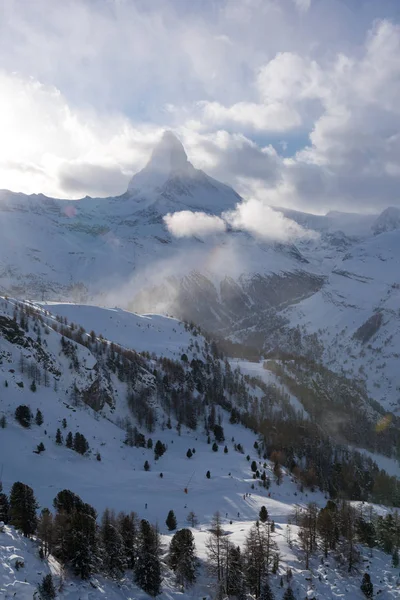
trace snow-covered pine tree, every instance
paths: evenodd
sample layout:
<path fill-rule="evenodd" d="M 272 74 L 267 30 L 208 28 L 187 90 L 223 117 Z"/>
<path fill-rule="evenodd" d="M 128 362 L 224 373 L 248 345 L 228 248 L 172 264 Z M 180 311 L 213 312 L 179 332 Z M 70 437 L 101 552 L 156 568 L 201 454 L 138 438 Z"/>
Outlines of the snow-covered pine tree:
<path fill-rule="evenodd" d="M 41 512 L 41 514 L 38 523 L 37 532 L 37 536 L 41 542 L 41 547 L 44 557 L 47 557 L 52 551 L 53 532 L 54 532 L 53 516 L 51 512 L 45 507 Z"/>
<path fill-rule="evenodd" d="M 270 586 L 269 583 L 268 579 L 266 579 L 263 584 L 262 587 L 261 591 L 260 600 L 274 600 L 274 595 Z"/>
<path fill-rule="evenodd" d="M 53 600 L 56 596 L 56 592 L 51 572 L 43 577 L 42 582 L 38 586 L 38 590 L 41 600 Z"/>
<path fill-rule="evenodd" d="M 158 595 L 160 591 L 161 581 L 161 572 L 159 534 L 152 525 L 146 520 L 141 520 L 139 534 L 138 555 L 135 566 L 135 581 L 145 592 L 154 597 Z"/>
<path fill-rule="evenodd" d="M 102 563 L 104 572 L 109 576 L 115 579 L 119 579 L 122 575 L 126 568 L 126 562 L 124 548 L 124 542 L 118 527 L 116 518 L 114 512 L 106 509 L 102 516 L 100 531 L 100 536 Z"/>
<path fill-rule="evenodd" d="M 117 518 L 118 529 L 122 537 L 124 552 L 126 563 L 126 568 L 130 570 L 134 568 L 137 556 L 138 538 L 138 520 L 135 513 L 131 512 L 130 514 L 120 513 Z"/>
<path fill-rule="evenodd" d="M 192 533 L 189 529 L 182 529 L 175 533 L 171 541 L 169 550 L 168 561 L 173 571 L 175 572 L 177 583 L 185 587 L 194 584 L 196 577 L 196 561 L 194 537 Z"/>

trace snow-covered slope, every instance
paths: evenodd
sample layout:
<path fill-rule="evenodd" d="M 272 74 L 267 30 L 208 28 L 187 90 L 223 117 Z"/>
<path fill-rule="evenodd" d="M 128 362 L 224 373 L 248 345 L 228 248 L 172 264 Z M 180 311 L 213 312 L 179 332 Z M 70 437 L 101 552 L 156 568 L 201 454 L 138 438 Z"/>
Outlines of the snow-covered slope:
<path fill-rule="evenodd" d="M 174 412 L 163 404 L 162 395 L 153 394 L 147 400 L 156 417 L 145 437 L 164 442 L 167 452 L 155 461 L 154 447 L 126 445 L 126 418 L 139 425 L 140 416 L 128 404 L 126 391 L 155 390 L 155 382 L 164 386 L 166 373 L 176 373 L 181 386 L 190 379 L 191 369 L 203 362 L 208 370 L 223 368 L 223 360 L 211 362 L 209 344 L 196 328 L 186 326 L 175 319 L 154 315 L 141 316 L 120 310 L 70 304 L 32 304 L 3 298 L 0 303 L 0 382 L 4 385 L 0 400 L 1 413 L 7 417 L 7 426 L 0 430 L 0 455 L 3 463 L 2 482 L 7 494 L 15 481 L 22 481 L 33 488 L 41 508 L 50 507 L 55 496 L 61 489 L 70 489 L 101 512 L 107 507 L 136 513 L 159 526 L 165 550 L 171 537 L 165 524 L 168 510 L 175 510 L 179 528 L 187 526 L 188 511 L 196 512 L 199 523 L 193 530 L 200 562 L 198 582 L 192 590 L 182 593 L 176 586 L 171 573 L 166 569 L 161 600 L 213 596 L 215 589 L 204 565 L 209 524 L 214 513 L 220 511 L 226 534 L 233 543 L 243 546 L 245 537 L 263 504 L 276 524 L 274 538 L 279 546 L 281 565 L 279 573 L 270 580 L 277 597 L 281 597 L 280 578 L 289 566 L 294 573 L 293 588 L 298 597 L 335 598 L 339 594 L 352 600 L 361 598 L 359 574 L 348 576 L 339 570 L 333 558 L 323 561 L 318 553 L 312 559 L 312 572 L 306 571 L 297 539 L 297 526 L 291 525 L 293 544 L 288 543 L 287 528 L 295 506 L 303 506 L 311 501 L 322 507 L 326 504 L 326 494 L 303 488 L 285 468 L 281 485 L 275 480 L 273 463 L 261 457 L 255 444 L 261 441 L 253 430 L 230 422 L 229 412 L 219 405 L 217 409 L 226 440 L 213 452 L 201 417 L 197 429 L 183 424 L 178 428 Z M 0 538 L 0 597 L 30 598 L 44 574 L 51 571 L 58 583 L 60 568 L 56 561 L 39 561 L 36 543 L 25 539 L 7 526 Z M 133 583 L 130 573 L 118 585 L 95 575 L 88 583 L 69 578 L 58 596 L 72 600 L 104 598 L 109 600 L 147 597 Z M 388 556 L 376 551 L 371 562 L 364 548 L 364 559 L 369 562 L 374 585 L 383 590 L 388 598 L 395 597 L 396 583 Z M 234 369 L 239 366 L 250 376 L 261 375 L 263 380 L 279 386 L 279 380 L 259 365 L 230 361 L 235 380 L 244 385 L 256 405 L 261 403 L 264 391 L 253 381 L 244 381 Z M 34 416 L 39 408 L 44 422 L 24 429 L 14 418 L 15 407 L 21 404 L 28 405 Z M 84 457 L 64 444 L 69 431 L 84 434 L 91 450 Z M 268 491 L 255 480 L 249 464 L 254 460 L 260 470 L 265 468 L 270 484 Z M 125 356 L 136 367 L 129 376 L 112 365 L 122 363 Z M 229 395 L 230 402 L 240 407 L 244 401 L 242 389 L 240 400 L 233 387 Z M 296 412 L 302 409 L 297 398 L 287 399 Z M 18 570 L 14 564 L 19 555 L 25 565 Z M 63 444 L 56 444 L 56 432 L 60 428 Z M 41 442 L 46 449 L 38 454 L 34 451 Z M 190 401 L 195 405 L 197 393 L 194 388 Z M 191 458 L 187 457 L 187 449 L 196 449 Z M 149 472 L 143 469 L 146 459 L 150 464 Z M 179 360 L 181 372 L 172 360 Z M 241 444 L 243 451 L 237 452 L 237 444 Z M 31 385 L 36 379 L 36 391 Z M 113 352 L 120 357 L 111 359 Z"/>

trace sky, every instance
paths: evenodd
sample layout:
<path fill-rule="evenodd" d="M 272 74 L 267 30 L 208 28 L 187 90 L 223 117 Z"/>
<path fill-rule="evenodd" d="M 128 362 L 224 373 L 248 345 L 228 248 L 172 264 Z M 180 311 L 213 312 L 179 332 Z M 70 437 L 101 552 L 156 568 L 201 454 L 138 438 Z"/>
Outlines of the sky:
<path fill-rule="evenodd" d="M 132 175 L 143 167 L 165 128 L 171 130 L 182 140 L 192 164 L 236 189 L 247 200 L 321 213 L 333 210 L 376 213 L 391 205 L 400 207 L 400 0 L 34 0 L 0 0 L 0 189 L 75 199 L 86 195 L 105 196 L 123 194 Z"/>

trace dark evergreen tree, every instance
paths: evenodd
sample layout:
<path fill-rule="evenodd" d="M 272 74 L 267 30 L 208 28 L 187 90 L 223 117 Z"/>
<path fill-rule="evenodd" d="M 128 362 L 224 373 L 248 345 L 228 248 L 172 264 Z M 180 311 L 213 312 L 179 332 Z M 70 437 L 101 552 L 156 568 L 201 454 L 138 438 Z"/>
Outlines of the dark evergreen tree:
<path fill-rule="evenodd" d="M 8 522 L 9 514 L 9 502 L 8 497 L 2 490 L 2 484 L 0 481 L 0 522 L 2 522 L 5 524 L 9 523 Z"/>
<path fill-rule="evenodd" d="M 215 424 L 213 428 L 213 431 L 215 439 L 218 443 L 221 443 L 225 441 L 224 435 L 224 431 L 222 426 L 218 424 Z"/>
<path fill-rule="evenodd" d="M 37 388 L 35 381 L 36 380 L 32 380 L 32 382 L 30 386 L 30 390 L 33 392 L 36 392 Z"/>
<path fill-rule="evenodd" d="M 42 425 L 44 421 L 42 412 L 41 412 L 38 408 L 36 412 L 35 421 L 36 425 L 40 426 Z"/>
<path fill-rule="evenodd" d="M 32 415 L 31 411 L 29 407 L 25 405 L 21 405 L 16 408 L 15 412 L 15 416 L 16 420 L 20 423 L 20 425 L 26 428 L 30 428 L 32 420 Z"/>
<path fill-rule="evenodd" d="M 61 435 L 61 431 L 58 427 L 56 434 L 56 438 L 55 440 L 57 445 L 62 445 L 63 441 L 62 434 Z"/>
<path fill-rule="evenodd" d="M 41 600 L 52 600 L 56 598 L 56 592 L 51 572 L 43 577 L 42 582 L 38 586 L 38 590 Z"/>
<path fill-rule="evenodd" d="M 66 447 L 72 449 L 73 447 L 73 437 L 72 432 L 70 432 L 67 434 L 66 441 Z"/>
<path fill-rule="evenodd" d="M 192 450 L 189 448 L 186 454 L 186 456 L 190 459 L 193 455 Z"/>
<path fill-rule="evenodd" d="M 144 469 L 146 472 L 150 470 L 150 465 L 148 461 L 146 460 L 144 464 Z"/>
<path fill-rule="evenodd" d="M 293 591 L 291 587 L 288 587 L 285 592 L 284 597 L 283 595 L 283 600 L 295 600 L 295 597 Z"/>
<path fill-rule="evenodd" d="M 120 579 L 126 568 L 126 561 L 124 549 L 124 543 L 123 538 L 118 527 L 116 518 L 114 513 L 108 509 L 103 512 L 100 530 L 102 561 L 103 569 L 107 575 L 115 579 Z"/>
<path fill-rule="evenodd" d="M 68 490 L 60 491 L 52 503 L 57 511 L 54 522 L 54 554 L 62 563 L 71 567 L 76 575 L 86 580 L 99 564 L 98 541 L 96 519 L 97 515 L 95 509 L 82 501 L 80 497 Z"/>
<path fill-rule="evenodd" d="M 172 569 L 175 573 L 178 585 L 189 586 L 195 582 L 196 576 L 196 561 L 194 537 L 192 533 L 189 529 L 182 529 L 175 533 L 171 541 L 169 550 L 168 561 Z"/>
<path fill-rule="evenodd" d="M 7 425 L 6 415 L 2 415 L 0 418 L 0 428 L 5 429 Z"/>
<path fill-rule="evenodd" d="M 38 522 L 36 512 L 38 505 L 33 492 L 32 488 L 27 485 L 20 482 L 17 482 L 13 484 L 10 495 L 10 499 L 9 520 L 10 524 L 21 530 L 25 537 L 29 537 L 36 532 L 37 522 Z"/>
<path fill-rule="evenodd" d="M 215 452 L 219 451 L 218 450 L 218 445 L 215 441 L 212 446 L 212 450 Z"/>
<path fill-rule="evenodd" d="M 157 460 L 164 454 L 166 450 L 166 446 L 159 440 L 157 440 L 157 441 L 154 448 L 154 454 L 155 460 Z"/>
<path fill-rule="evenodd" d="M 65 429 L 67 426 L 67 422 L 66 418 L 63 418 L 62 423 L 62 427 Z"/>
<path fill-rule="evenodd" d="M 210 471 L 208 471 L 206 472 L 206 476 L 209 480 L 211 476 Z"/>
<path fill-rule="evenodd" d="M 228 448 L 225 444 L 224 451 L 224 453 L 227 454 L 228 452 Z"/>
<path fill-rule="evenodd" d="M 40 442 L 37 446 L 36 453 L 40 454 L 41 452 L 45 451 L 45 447 L 43 443 L 44 442 Z"/>
<path fill-rule="evenodd" d="M 161 579 L 160 547 L 159 536 L 156 530 L 152 527 L 148 521 L 142 520 L 140 524 L 138 550 L 138 554 L 135 566 L 135 581 L 145 592 L 154 597 L 160 593 Z"/>
<path fill-rule="evenodd" d="M 225 554 L 227 554 L 225 562 L 225 571 L 224 575 L 226 596 L 230 597 L 234 597 L 238 600 L 245 600 L 246 596 L 245 590 L 244 573 L 244 565 L 240 547 L 236 547 L 232 544 L 229 544 L 225 550 Z"/>
<path fill-rule="evenodd" d="M 88 452 L 89 448 L 89 445 L 84 435 L 78 432 L 76 432 L 74 438 L 73 445 L 73 449 L 77 452 L 83 455 Z"/>
<path fill-rule="evenodd" d="M 52 552 L 52 548 L 54 529 L 53 516 L 51 512 L 46 508 L 41 511 L 41 514 L 38 522 L 37 533 L 37 537 L 40 539 L 43 558 L 45 558 Z"/>
<path fill-rule="evenodd" d="M 395 548 L 392 555 L 392 564 L 394 568 L 398 568 L 400 563 L 399 550 L 398 548 Z M 0 500 L 0 511 L 1 509 L 1 498 Z M 1 521 L 1 516 L 0 519 Z"/>
<path fill-rule="evenodd" d="M 255 473 L 257 470 L 257 465 L 256 461 L 253 460 L 251 464 L 251 470 Z"/>
<path fill-rule="evenodd" d="M 177 522 L 176 517 L 173 510 L 170 510 L 167 516 L 166 523 L 167 526 L 169 531 L 171 531 L 175 530 L 177 526 Z"/>
<path fill-rule="evenodd" d="M 268 512 L 265 506 L 262 506 L 259 512 L 259 520 L 263 523 L 265 523 L 269 518 Z"/>
<path fill-rule="evenodd" d="M 362 582 L 360 588 L 366 598 L 373 598 L 373 585 L 371 581 L 370 575 L 366 572 L 363 576 Z"/>
<path fill-rule="evenodd" d="M 133 512 L 129 514 L 122 513 L 118 515 L 117 522 L 119 531 L 122 537 L 125 557 L 126 561 L 126 568 L 131 570 L 134 568 L 137 555 L 138 533 L 138 525 L 136 516 Z"/>
<path fill-rule="evenodd" d="M 269 584 L 269 582 L 267 578 L 262 586 L 260 600 L 274 600 L 274 595 Z"/>

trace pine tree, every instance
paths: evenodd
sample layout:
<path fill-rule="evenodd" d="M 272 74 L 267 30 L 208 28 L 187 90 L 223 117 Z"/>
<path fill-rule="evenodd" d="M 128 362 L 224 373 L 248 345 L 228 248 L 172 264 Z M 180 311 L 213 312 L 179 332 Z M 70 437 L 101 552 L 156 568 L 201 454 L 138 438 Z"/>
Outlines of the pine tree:
<path fill-rule="evenodd" d="M 265 578 L 269 573 L 273 564 L 275 554 L 277 550 L 277 545 L 271 536 L 272 529 L 270 521 L 261 524 L 257 521 L 250 530 L 246 538 L 245 547 L 245 565 L 246 581 L 251 593 L 258 597 L 260 596 L 263 582 Z"/>
<path fill-rule="evenodd" d="M 254 471 L 254 474 L 257 470 L 257 465 L 256 461 L 253 460 L 251 464 L 251 469 L 253 473 Z"/>
<path fill-rule="evenodd" d="M 38 586 L 38 590 L 41 600 L 52 600 L 56 598 L 56 592 L 53 581 L 51 572 L 43 577 L 42 582 Z"/>
<path fill-rule="evenodd" d="M 37 388 L 35 381 L 36 380 L 32 380 L 32 382 L 30 386 L 30 390 L 33 392 L 36 392 Z"/>
<path fill-rule="evenodd" d="M 137 517 L 135 513 L 131 512 L 130 514 L 121 513 L 118 515 L 117 522 L 119 531 L 122 537 L 124 552 L 126 563 L 126 568 L 131 570 L 134 568 L 137 554 L 138 534 L 138 528 Z"/>
<path fill-rule="evenodd" d="M 43 443 L 44 442 L 40 442 L 37 446 L 36 453 L 40 454 L 41 452 L 45 451 L 45 447 Z"/>
<path fill-rule="evenodd" d="M 3 414 L 0 418 L 0 428 L 4 429 L 5 427 L 6 429 L 7 423 L 6 416 L 4 415 Z"/>
<path fill-rule="evenodd" d="M 175 573 L 178 585 L 189 586 L 195 582 L 196 576 L 196 561 L 194 537 L 192 533 L 189 529 L 181 529 L 172 538 L 169 550 L 168 561 L 172 569 Z"/>
<path fill-rule="evenodd" d="M 63 564 L 71 567 L 76 575 L 84 579 L 90 577 L 98 562 L 98 542 L 96 520 L 97 515 L 95 509 L 82 501 L 80 497 L 68 490 L 61 490 L 52 503 L 57 511 L 54 522 L 54 554 Z"/>
<path fill-rule="evenodd" d="M 269 518 L 268 512 L 265 506 L 262 506 L 259 512 L 259 520 L 263 523 L 265 523 Z"/>
<path fill-rule="evenodd" d="M 63 418 L 62 423 L 62 427 L 65 429 L 67 426 L 67 422 L 66 418 Z"/>
<path fill-rule="evenodd" d="M 29 537 L 36 532 L 37 524 L 37 520 L 36 511 L 38 507 L 32 488 L 27 485 L 20 482 L 17 482 L 13 484 L 10 495 L 10 501 L 9 520 L 10 524 L 21 530 L 25 537 Z"/>
<path fill-rule="evenodd" d="M 225 548 L 225 555 L 224 559 L 225 565 L 224 574 L 225 588 L 225 592 L 228 597 L 234 597 L 238 600 L 245 600 L 246 596 L 245 592 L 244 573 L 244 566 L 240 546 L 236 547 L 227 540 L 229 542 Z"/>
<path fill-rule="evenodd" d="M 291 587 L 288 587 L 285 592 L 284 597 L 283 595 L 283 600 L 295 600 L 295 597 L 293 591 Z"/>
<path fill-rule="evenodd" d="M 41 412 L 38 408 L 36 412 L 35 421 L 36 425 L 40 426 L 42 425 L 44 421 L 42 412 Z"/>
<path fill-rule="evenodd" d="M 73 437 L 72 432 L 70 432 L 67 434 L 66 441 L 66 447 L 72 449 L 73 447 Z"/>
<path fill-rule="evenodd" d="M 218 450 L 218 445 L 215 441 L 212 446 L 212 450 L 215 452 L 219 451 Z"/>
<path fill-rule="evenodd" d="M 266 579 L 262 587 L 261 591 L 260 600 L 274 600 L 274 595 L 269 584 L 268 579 Z"/>
<path fill-rule="evenodd" d="M 224 453 L 227 454 L 228 452 L 228 448 L 225 444 L 224 451 Z"/>
<path fill-rule="evenodd" d="M 154 597 L 160 593 L 161 579 L 160 549 L 159 536 L 156 530 L 152 527 L 148 521 L 142 520 L 140 524 L 138 550 L 138 554 L 135 566 L 135 580 L 138 586 L 150 595 Z"/>
<path fill-rule="evenodd" d="M 360 588 L 363 593 L 366 597 L 367 598 L 373 598 L 373 585 L 371 581 L 370 575 L 366 572 L 363 577 L 362 582 Z"/>
<path fill-rule="evenodd" d="M 186 454 L 187 458 L 189 458 L 190 459 L 193 455 L 192 450 L 189 448 Z"/>
<path fill-rule="evenodd" d="M 169 531 L 171 531 L 175 530 L 177 526 L 177 522 L 176 517 L 173 510 L 170 510 L 167 516 L 166 523 L 167 526 Z"/>
<path fill-rule="evenodd" d="M 144 469 L 146 472 L 150 470 L 150 465 L 148 461 L 146 460 L 144 464 Z"/>
<path fill-rule="evenodd" d="M 164 454 L 166 450 L 166 446 L 159 440 L 157 440 L 157 441 L 154 448 L 154 454 L 155 460 L 157 460 Z"/>
<path fill-rule="evenodd" d="M 206 474 L 207 479 L 210 479 L 211 476 L 210 471 L 207 471 Z"/>
<path fill-rule="evenodd" d="M 21 405 L 16 408 L 15 412 L 15 416 L 16 420 L 20 423 L 20 425 L 26 428 L 30 428 L 32 419 L 32 414 L 30 408 L 25 405 Z"/>
<path fill-rule="evenodd" d="M 41 542 L 41 547 L 44 559 L 52 552 L 52 546 L 54 530 L 53 517 L 52 513 L 46 508 L 41 511 L 41 514 L 38 523 L 37 531 L 37 535 Z"/>
<path fill-rule="evenodd" d="M 399 549 L 397 548 L 395 548 L 392 555 L 392 564 L 394 568 L 397 568 L 399 566 L 400 562 L 399 553 Z M 0 501 L 0 511 L 1 509 L 1 499 Z M 1 521 L 1 517 L 0 515 L 0 519 Z"/>
<path fill-rule="evenodd" d="M 5 524 L 9 523 L 8 522 L 9 514 L 9 502 L 8 497 L 2 490 L 2 484 L 0 481 L 0 522 L 2 522 Z"/>
<path fill-rule="evenodd" d="M 55 442 L 56 440 L 56 444 L 61 445 L 62 445 L 63 441 L 62 434 L 61 435 L 61 431 L 58 427 L 57 429 L 56 436 Z"/>
<path fill-rule="evenodd" d="M 124 543 L 123 538 L 119 530 L 114 512 L 107 509 L 103 513 L 100 531 L 103 569 L 107 575 L 115 579 L 119 579 L 125 570 L 126 566 L 126 562 L 124 550 Z"/>

